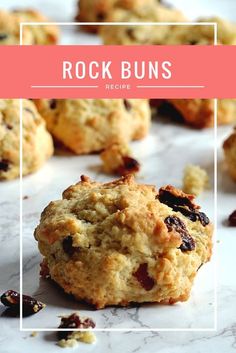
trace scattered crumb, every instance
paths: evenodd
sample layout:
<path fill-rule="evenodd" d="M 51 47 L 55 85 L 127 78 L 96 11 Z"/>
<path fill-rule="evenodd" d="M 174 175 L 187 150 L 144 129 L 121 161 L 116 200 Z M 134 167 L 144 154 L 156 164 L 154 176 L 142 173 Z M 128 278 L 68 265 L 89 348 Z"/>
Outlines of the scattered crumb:
<path fill-rule="evenodd" d="M 184 171 L 183 184 L 183 190 L 185 193 L 192 194 L 196 196 L 197 196 L 203 192 L 203 191 L 209 187 L 209 177 L 206 171 L 203 169 L 196 165 L 187 165 Z"/>
<path fill-rule="evenodd" d="M 91 344 L 96 341 L 96 337 L 94 333 L 90 331 L 66 331 L 62 329 L 90 329 L 95 327 L 93 320 L 87 317 L 80 317 L 78 313 L 73 313 L 68 316 L 61 316 L 61 322 L 59 328 L 63 330 L 58 331 L 58 336 L 59 340 L 57 345 L 63 348 L 70 347 L 74 347 L 79 342 Z"/>
<path fill-rule="evenodd" d="M 30 337 L 36 337 L 38 334 L 38 332 L 34 331 L 30 334 Z"/>
<path fill-rule="evenodd" d="M 69 347 L 73 347 L 77 345 L 79 341 L 80 342 L 90 344 L 94 343 L 96 341 L 96 337 L 94 333 L 90 331 L 74 331 L 68 335 L 68 338 L 59 340 L 57 344 L 61 347 L 64 348 Z"/>
<path fill-rule="evenodd" d="M 77 341 L 74 339 L 62 339 L 58 341 L 57 344 L 59 347 L 64 348 L 68 348 L 73 347 L 77 345 Z"/>
<path fill-rule="evenodd" d="M 100 157 L 103 163 L 103 169 L 105 173 L 112 174 L 122 175 L 131 174 L 137 173 L 140 169 L 140 165 L 138 161 L 133 158 L 132 159 L 132 154 L 130 149 L 128 145 L 119 143 L 116 143 L 111 145 L 104 150 L 100 155 Z"/>
<path fill-rule="evenodd" d="M 25 195 L 23 198 L 23 200 L 25 200 L 29 199 L 29 196 Z"/>

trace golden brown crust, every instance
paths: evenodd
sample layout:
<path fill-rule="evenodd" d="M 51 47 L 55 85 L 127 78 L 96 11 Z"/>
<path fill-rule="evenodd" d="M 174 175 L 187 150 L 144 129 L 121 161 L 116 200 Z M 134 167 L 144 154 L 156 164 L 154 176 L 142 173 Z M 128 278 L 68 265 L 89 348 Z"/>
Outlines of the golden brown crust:
<path fill-rule="evenodd" d="M 78 3 L 78 12 L 75 19 L 80 22 L 105 22 L 108 18 L 111 13 L 117 8 L 121 8 L 125 9 L 130 10 L 140 7 L 146 4 L 151 4 L 157 2 L 157 0 L 79 0 Z M 89 32 L 93 33 L 98 31 L 99 26 L 95 25 L 84 25 L 80 27 Z"/>
<path fill-rule="evenodd" d="M 51 25 L 46 24 L 48 25 L 38 26 L 24 26 L 24 31 L 26 27 L 32 33 L 33 39 L 33 43 L 31 44 L 38 45 L 54 45 L 58 43 L 59 39 L 59 30 L 58 26 L 53 24 Z M 48 18 L 38 11 L 31 9 L 24 9 L 22 10 L 16 10 L 12 13 L 19 21 L 24 22 L 50 22 Z"/>
<path fill-rule="evenodd" d="M 79 300 L 84 300 L 100 308 L 110 305 L 120 305 L 125 306 L 132 302 L 162 302 L 171 303 L 187 300 L 195 277 L 199 267 L 210 259 L 212 248 L 212 226 L 202 214 L 200 222 L 198 207 L 192 208 L 187 203 L 193 204 L 192 197 L 170 186 L 163 189 L 173 193 L 173 197 L 178 204 L 185 203 L 179 210 L 174 210 L 175 206 L 167 205 L 165 198 L 161 198 L 154 186 L 137 184 L 133 177 L 129 175 L 113 182 L 104 184 L 93 182 L 84 176 L 79 183 L 68 188 L 63 194 L 63 200 L 51 202 L 42 214 L 40 223 L 35 231 L 35 237 L 38 241 L 40 251 L 46 259 L 52 279 L 56 281 L 67 293 L 71 293 Z M 191 218 L 184 215 L 191 210 Z M 182 199 L 177 202 L 176 197 Z"/>
<path fill-rule="evenodd" d="M 48 129 L 56 139 L 63 143 L 67 147 L 77 154 L 83 154 L 100 151 L 114 143 L 127 143 L 132 140 L 143 138 L 147 133 L 149 129 L 151 114 L 148 100 L 142 99 L 130 99 L 126 100 L 118 99 L 60 99 L 55 100 L 45 99 L 35 101 L 40 114 L 44 117 Z"/>
<path fill-rule="evenodd" d="M 23 175 L 29 174 L 38 170 L 53 153 L 53 144 L 52 139 L 45 126 L 45 122 L 39 114 L 33 102 L 29 100 L 23 100 Z M 0 180 L 7 180 L 17 178 L 19 175 L 19 167 L 20 129 L 20 107 L 19 100 L 9 99 L 0 100 Z"/>
<path fill-rule="evenodd" d="M 106 44 L 146 44 L 179 45 L 214 45 L 214 30 L 213 26 L 185 25 L 183 26 L 179 25 L 163 26 L 159 27 L 155 26 L 135 26 L 124 25 L 122 26 L 118 26 L 110 27 L 108 32 L 105 27 L 105 26 L 101 28 L 100 35 L 101 33 L 105 45 Z M 180 11 L 172 8 L 168 8 L 160 4 L 151 4 L 149 3 L 131 10 L 118 8 L 111 12 L 107 19 L 110 22 L 187 22 L 187 20 Z M 212 18 L 207 18 L 199 19 L 198 22 L 216 22 L 218 26 L 218 38 L 217 43 L 223 45 L 236 45 L 236 25 L 217 17 Z"/>
<path fill-rule="evenodd" d="M 104 44 L 109 45 L 138 45 L 136 44 L 151 45 L 166 44 L 167 38 L 172 32 L 175 26 L 169 25 L 156 26 L 150 25 L 133 26 L 132 24 L 124 24 L 126 25 L 109 26 L 109 32 L 105 26 L 101 26 L 99 32 L 102 37 Z M 117 8 L 108 15 L 107 20 L 109 22 L 126 22 L 130 23 L 135 22 L 178 22 L 186 21 L 185 16 L 179 11 L 173 8 L 169 8 L 156 2 L 147 2 L 138 7 L 131 9 Z"/>
<path fill-rule="evenodd" d="M 15 45 L 20 43 L 20 22 L 50 22 L 47 18 L 39 12 L 34 10 L 28 9 L 24 9 L 22 10 L 16 10 L 11 12 L 0 10 L 0 45 Z M 57 44 L 59 37 L 59 28 L 55 25 L 33 26 L 26 26 L 25 24 L 23 32 L 23 45 L 50 45 Z"/>
<path fill-rule="evenodd" d="M 172 104 L 180 113 L 183 117 L 187 124 L 200 129 L 214 126 L 214 99 L 169 99 L 168 102 Z M 233 99 L 219 99 L 218 102 L 218 111 L 217 120 L 219 125 L 222 125 L 232 123 L 236 121 L 236 101 Z"/>

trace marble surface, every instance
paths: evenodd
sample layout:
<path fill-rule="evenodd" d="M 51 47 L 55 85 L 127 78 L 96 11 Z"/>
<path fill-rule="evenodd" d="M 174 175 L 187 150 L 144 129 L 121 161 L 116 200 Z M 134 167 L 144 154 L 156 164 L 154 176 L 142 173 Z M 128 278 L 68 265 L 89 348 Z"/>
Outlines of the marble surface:
<path fill-rule="evenodd" d="M 23 194 L 29 198 L 23 201 L 23 218 L 24 292 L 35 295 L 49 304 L 47 309 L 23 322 L 25 327 L 46 327 L 53 328 L 57 326 L 57 315 L 79 309 L 94 318 L 98 327 L 115 328 L 140 328 L 147 329 L 155 327 L 200 330 L 193 332 L 155 332 L 151 329 L 147 332 L 97 332 L 97 344 L 92 345 L 80 344 L 77 349 L 81 352 L 114 353 L 123 351 L 127 353 L 135 352 L 150 353 L 155 352 L 168 353 L 189 352 L 196 353 L 209 351 L 230 353 L 236 351 L 236 329 L 235 312 L 236 282 L 233 270 L 235 266 L 234 249 L 236 245 L 235 229 L 227 227 L 226 220 L 228 216 L 235 208 L 235 197 L 236 187 L 226 174 L 222 161 L 221 144 L 230 131 L 231 127 L 223 127 L 218 130 L 218 145 L 219 149 L 218 162 L 218 213 L 217 242 L 215 246 L 215 258 L 217 265 L 217 299 L 214 295 L 214 265 L 213 260 L 202 268 L 195 283 L 190 301 L 170 307 L 148 305 L 140 308 L 122 309 L 107 309 L 103 311 L 95 312 L 86 307 L 82 307 L 67 298 L 50 283 L 43 281 L 39 282 L 38 269 L 40 258 L 33 236 L 33 231 L 38 222 L 40 213 L 50 200 L 59 198 L 62 190 L 70 184 L 78 181 L 80 174 L 84 173 L 100 181 L 110 179 L 99 172 L 99 156 L 80 157 L 70 156 L 55 156 L 37 173 L 24 179 Z M 180 186 L 183 168 L 189 162 L 201 165 L 208 170 L 212 182 L 213 172 L 213 130 L 196 131 L 157 118 L 153 123 L 150 135 L 145 140 L 132 144 L 133 151 L 142 164 L 142 170 L 138 178 L 140 182 L 152 183 L 158 186 L 168 183 Z M 1 246 L 0 267 L 0 293 L 10 288 L 19 290 L 19 181 L 13 181 L 0 184 L 0 242 Z M 50 353 L 60 350 L 56 345 L 56 337 L 54 332 L 43 332 L 32 338 L 29 332 L 20 332 L 18 319 L 4 317 L 2 305 L 0 308 L 0 353 L 32 352 L 40 353 L 44 350 Z M 71 21 L 74 15 L 75 0 L 21 0 L 20 5 L 17 0 L 1 0 L 1 7 L 31 6 L 41 9 L 56 21 Z M 174 0 L 169 2 L 184 8 L 186 13 L 193 18 L 199 15 L 211 15 L 213 7 L 215 13 L 235 20 L 236 1 L 232 0 L 223 1 L 217 0 L 199 0 L 191 7 L 192 2 L 188 0 Z M 96 37 L 84 34 L 79 37 L 74 27 L 63 29 L 62 44 L 85 43 L 100 43 Z M 213 219 L 213 196 L 212 189 L 200 196 L 199 202 L 207 214 Z M 217 330 L 211 332 L 207 329 L 214 327 L 214 308 L 216 298 Z"/>

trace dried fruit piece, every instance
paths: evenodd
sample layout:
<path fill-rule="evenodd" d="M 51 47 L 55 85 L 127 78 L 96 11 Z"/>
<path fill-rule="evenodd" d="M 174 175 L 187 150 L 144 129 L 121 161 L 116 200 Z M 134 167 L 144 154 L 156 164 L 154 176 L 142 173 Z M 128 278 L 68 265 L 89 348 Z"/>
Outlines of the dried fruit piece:
<path fill-rule="evenodd" d="M 229 217 L 228 219 L 229 223 L 230 226 L 235 227 L 236 227 L 236 210 L 233 212 L 232 213 Z"/>
<path fill-rule="evenodd" d="M 7 39 L 8 35 L 9 34 L 4 33 L 0 33 L 0 41 Z"/>
<path fill-rule="evenodd" d="M 55 109 L 57 105 L 57 100 L 56 99 L 52 99 L 49 101 L 49 105 L 51 109 Z"/>
<path fill-rule="evenodd" d="M 168 185 L 168 186 L 161 188 L 160 187 L 159 193 L 159 197 L 158 197 L 160 201 L 161 202 L 169 206 L 169 207 L 176 206 L 185 206 L 189 208 L 191 210 L 193 210 L 199 207 L 193 203 L 194 197 L 191 195 L 187 195 L 182 192 L 181 191 L 179 195 L 173 187 Z"/>
<path fill-rule="evenodd" d="M 0 170 L 5 171 L 3 172 L 7 172 L 9 169 L 9 161 L 5 159 L 2 159 L 0 162 Z"/>
<path fill-rule="evenodd" d="M 131 39 L 134 40 L 136 40 L 135 32 L 133 28 L 128 28 L 126 31 L 127 36 Z"/>
<path fill-rule="evenodd" d="M 99 22 L 100 22 L 104 21 L 106 17 L 105 13 L 101 12 L 100 12 L 98 13 L 97 13 L 96 17 Z"/>
<path fill-rule="evenodd" d="M 108 173 L 109 174 L 117 174 L 123 176 L 129 174 L 133 174 L 137 173 L 140 169 L 140 165 L 138 161 L 130 156 L 131 154 L 131 150 L 130 152 L 129 146 L 123 143 L 116 143 L 109 146 L 100 154 L 100 158 L 102 159 L 104 172 Z"/>
<path fill-rule="evenodd" d="M 185 216 L 193 222 L 200 221 L 203 226 L 204 226 L 208 225 L 210 221 L 208 217 L 207 217 L 205 213 L 196 211 L 192 211 L 186 208 L 175 206 L 172 207 L 172 208 L 175 212 L 179 212 Z"/>
<path fill-rule="evenodd" d="M 73 238 L 70 236 L 66 236 L 68 237 L 64 238 L 62 244 L 64 252 L 70 256 L 72 256 L 73 255 L 75 251 L 75 247 L 73 247 Z"/>
<path fill-rule="evenodd" d="M 132 109 L 132 105 L 131 104 L 128 100 L 124 99 L 124 105 L 127 111 L 130 111 Z"/>
<path fill-rule="evenodd" d="M 123 156 L 122 159 L 123 165 L 122 165 L 116 170 L 116 174 L 118 174 L 122 176 L 129 174 L 133 174 L 139 172 L 140 168 L 140 163 L 136 160 L 135 159 L 128 156 Z"/>
<path fill-rule="evenodd" d="M 76 313 L 72 313 L 71 315 L 67 316 L 62 316 L 61 318 L 61 322 L 58 328 L 63 329 L 63 328 L 70 329 L 84 329 L 93 328 L 96 326 L 93 320 L 89 318 L 82 318 Z M 65 331 L 61 330 L 63 331 L 58 331 L 58 338 L 61 339 L 65 339 L 69 338 L 73 331 Z"/>
<path fill-rule="evenodd" d="M 148 271 L 148 264 L 146 263 L 142 263 L 144 264 L 140 264 L 137 270 L 133 275 L 138 281 L 141 285 L 146 291 L 149 291 L 154 287 L 155 283 L 154 279 L 153 278 L 149 276 Z"/>
<path fill-rule="evenodd" d="M 1 299 L 2 304 L 10 308 L 14 313 L 18 313 L 19 315 L 20 309 L 20 295 L 17 291 L 9 290 L 2 294 Z M 23 316 L 28 316 L 34 314 L 38 312 L 46 306 L 45 304 L 29 296 L 25 295 L 22 296 L 23 304 Z"/>
<path fill-rule="evenodd" d="M 170 186 L 166 186 L 168 187 L 162 188 L 160 189 L 157 198 L 160 202 L 165 204 L 176 212 L 179 212 L 189 219 L 193 222 L 200 221 L 203 226 L 209 225 L 210 221 L 208 217 L 207 217 L 205 213 L 201 212 L 198 211 L 199 207 L 192 202 L 194 200 L 194 196 L 185 194 L 179 190 L 175 189 Z"/>
<path fill-rule="evenodd" d="M 170 232 L 174 230 L 180 234 L 182 241 L 182 243 L 180 247 L 181 251 L 187 251 L 194 250 L 195 248 L 195 242 L 194 240 L 188 232 L 188 231 L 183 221 L 179 218 L 175 216 L 168 216 L 164 221 L 167 227 L 169 233 Z"/>

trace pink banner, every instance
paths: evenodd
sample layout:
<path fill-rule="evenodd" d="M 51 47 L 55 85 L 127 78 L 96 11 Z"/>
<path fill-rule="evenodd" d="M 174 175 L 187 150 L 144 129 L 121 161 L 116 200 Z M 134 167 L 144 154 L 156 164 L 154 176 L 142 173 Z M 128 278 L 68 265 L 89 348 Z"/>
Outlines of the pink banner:
<path fill-rule="evenodd" d="M 0 46 L 0 53 L 1 60 L 0 71 L 1 82 L 0 93 L 0 98 L 128 98 L 236 98 L 236 46 L 90 46 L 75 46 Z"/>

